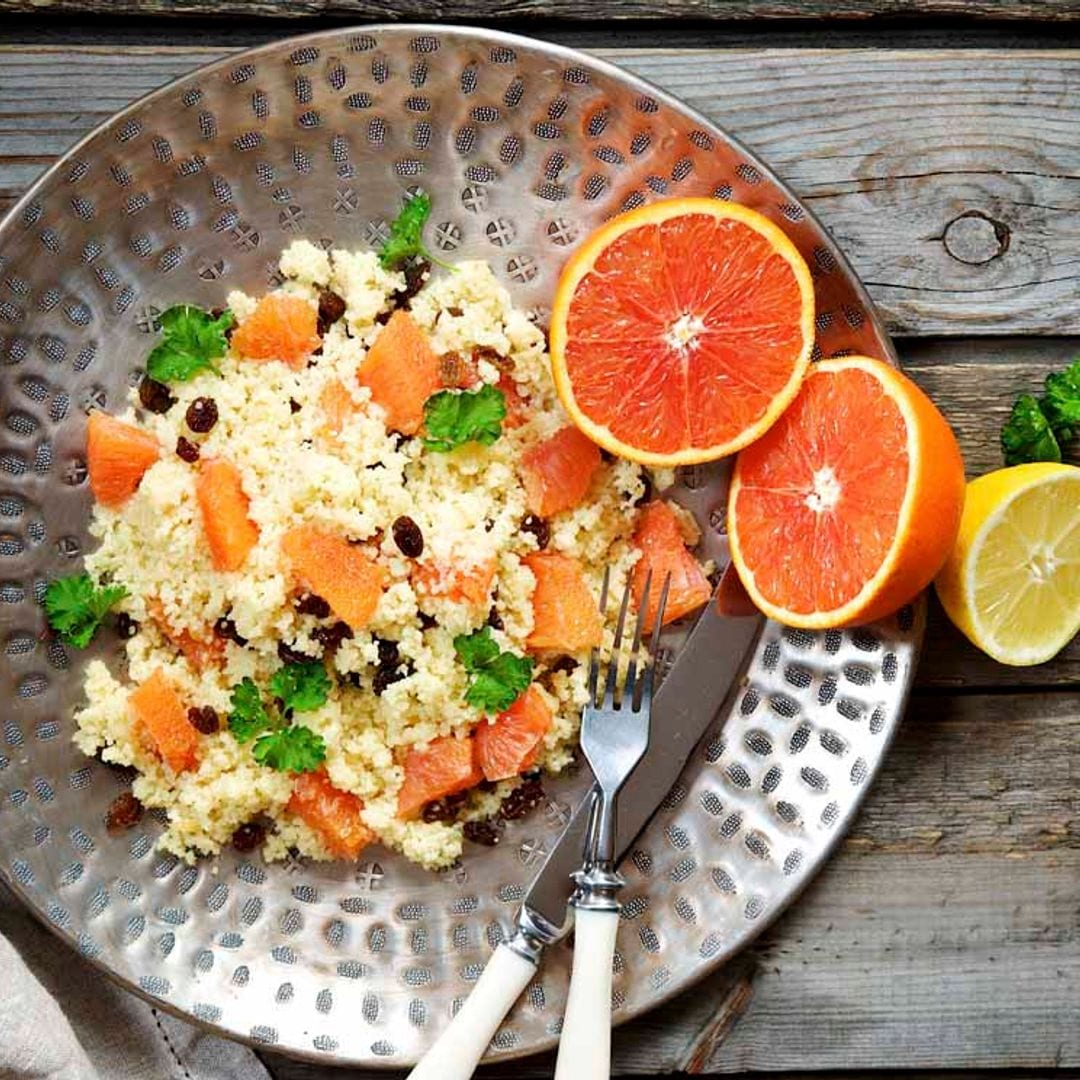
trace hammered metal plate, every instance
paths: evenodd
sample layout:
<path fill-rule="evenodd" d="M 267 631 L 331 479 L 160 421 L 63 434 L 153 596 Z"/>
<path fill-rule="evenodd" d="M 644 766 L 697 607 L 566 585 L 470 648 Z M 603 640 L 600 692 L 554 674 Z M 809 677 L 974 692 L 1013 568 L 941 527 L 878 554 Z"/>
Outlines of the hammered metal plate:
<path fill-rule="evenodd" d="M 588 781 L 582 774 L 551 784 L 548 805 L 509 827 L 499 848 L 471 848 L 457 868 L 432 876 L 377 848 L 358 865 L 262 864 L 231 852 L 191 867 L 154 851 L 158 820 L 115 838 L 105 832 L 102 815 L 127 778 L 77 753 L 69 740 L 84 658 L 44 639 L 40 603 L 47 578 L 78 566 L 90 508 L 83 457 L 85 412 L 119 408 L 147 352 L 159 310 L 182 300 L 215 306 L 231 286 L 257 292 L 275 284 L 279 251 L 297 236 L 346 247 L 378 244 L 407 192 L 420 186 L 434 196 L 432 240 L 446 258 L 485 257 L 541 323 L 562 261 L 582 235 L 619 210 L 665 196 L 713 194 L 755 207 L 784 227 L 813 269 L 818 308 L 816 357 L 861 352 L 896 359 L 862 288 L 823 229 L 767 168 L 710 122 L 644 81 L 579 53 L 494 32 L 439 27 L 385 26 L 328 32 L 238 54 L 183 78 L 122 112 L 77 146 L 33 188 L 0 227 L 0 692 L 5 703 L 0 742 L 0 870 L 19 895 L 90 961 L 164 1008 L 233 1036 L 325 1062 L 402 1065 L 417 1058 L 469 991 L 492 948 L 507 934 L 524 888 Z M 816 634 L 767 626 L 748 672 L 630 858 L 615 977 L 615 1020 L 633 1017 L 690 984 L 749 942 L 807 884 L 854 814 L 898 724 L 921 637 L 920 607 L 870 629 Z M 557 1035 L 567 985 L 568 951 L 556 949 L 492 1043 L 492 1058 L 549 1048 Z M 724 557 L 723 471 L 704 469 L 681 474 L 680 495 L 702 518 L 708 553 Z M 92 654 L 118 657 L 118 642 L 102 641 Z"/>

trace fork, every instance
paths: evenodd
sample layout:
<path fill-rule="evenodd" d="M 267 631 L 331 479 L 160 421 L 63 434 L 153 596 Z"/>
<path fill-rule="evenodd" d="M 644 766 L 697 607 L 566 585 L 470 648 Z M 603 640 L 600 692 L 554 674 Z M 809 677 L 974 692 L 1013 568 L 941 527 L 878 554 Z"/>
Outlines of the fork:
<path fill-rule="evenodd" d="M 618 686 L 618 669 L 630 595 L 629 582 L 623 594 L 602 696 L 597 699 L 601 664 L 598 649 L 592 649 L 588 674 L 588 700 L 582 715 L 580 744 L 599 788 L 592 805 L 582 869 L 573 876 L 577 886 L 569 904 L 574 908 L 575 938 L 572 973 L 554 1080 L 607 1080 L 610 1069 L 612 964 L 621 905 L 617 897 L 624 881 L 615 869 L 617 799 L 621 790 L 648 748 L 657 649 L 671 577 L 666 576 L 653 624 L 649 663 L 638 679 L 638 662 L 653 574 L 648 573 L 640 600 L 625 680 Z M 610 575 L 605 572 L 600 601 L 601 613 L 606 610 Z"/>

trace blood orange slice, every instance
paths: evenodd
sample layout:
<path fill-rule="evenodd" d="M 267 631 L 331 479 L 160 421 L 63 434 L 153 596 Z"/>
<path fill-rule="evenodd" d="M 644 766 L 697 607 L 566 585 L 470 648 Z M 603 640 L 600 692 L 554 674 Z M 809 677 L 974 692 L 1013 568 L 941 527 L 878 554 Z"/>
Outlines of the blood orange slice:
<path fill-rule="evenodd" d="M 408 752 L 403 763 L 404 779 L 398 794 L 398 816 L 406 820 L 416 817 L 428 802 L 467 790 L 484 780 L 483 771 L 475 760 L 473 737 L 461 738 L 446 736 L 435 739 L 424 748 L 415 747 Z"/>
<path fill-rule="evenodd" d="M 361 818 L 363 804 L 357 796 L 333 786 L 324 770 L 297 775 L 286 809 L 296 815 L 319 834 L 330 854 L 336 858 L 346 860 L 355 859 L 363 848 L 376 839 L 374 833 L 365 826 Z"/>
<path fill-rule="evenodd" d="M 188 718 L 188 710 L 177 688 L 167 677 L 162 669 L 158 668 L 130 694 L 129 703 L 138 722 L 149 736 L 158 755 L 176 773 L 196 769 L 199 760 L 200 736 Z"/>
<path fill-rule="evenodd" d="M 481 721 L 474 732 L 476 759 L 487 781 L 499 781 L 516 776 L 532 763 L 542 740 L 552 725 L 553 715 L 539 690 L 531 685 L 509 708 L 491 721 Z"/>
<path fill-rule="evenodd" d="M 600 451 L 595 444 L 574 426 L 568 425 L 525 451 L 521 464 L 522 479 L 525 488 L 527 509 L 536 516 L 547 517 L 576 507 L 586 496 L 594 473 L 601 463 Z"/>
<path fill-rule="evenodd" d="M 632 542 L 642 555 L 633 570 L 632 587 L 636 605 L 640 605 L 646 582 L 651 579 L 645 628 L 652 629 L 665 581 L 669 579 L 668 594 L 663 623 L 669 623 L 701 607 L 710 597 L 711 589 L 707 577 L 695 558 L 687 549 L 674 512 L 666 502 L 657 500 L 647 504 L 642 513 Z"/>
<path fill-rule="evenodd" d="M 955 437 L 941 413 L 913 382 L 885 363 L 861 356 L 819 362 L 811 371 L 794 403 L 764 437 L 738 455 L 729 496 L 728 526 L 734 563 L 748 594 L 762 611 L 786 625 L 811 628 L 853 625 L 884 617 L 915 597 L 935 576 L 955 543 L 964 501 L 964 466 Z"/>
<path fill-rule="evenodd" d="M 88 438 L 87 459 L 90 487 L 97 502 L 113 509 L 124 504 L 137 489 L 144 474 L 160 458 L 161 448 L 156 438 L 142 430 L 99 411 L 92 411 L 88 419 Z"/>
<path fill-rule="evenodd" d="M 753 210 L 721 200 L 697 198 L 663 201 L 620 215 L 594 233 L 571 257 L 560 278 L 551 317 L 550 339 L 553 374 L 561 400 L 573 419 L 593 441 L 619 455 L 647 464 L 671 465 L 712 460 L 734 452 L 764 433 L 792 400 L 805 373 L 814 337 L 814 295 L 809 270 L 793 243 L 777 226 Z"/>
<path fill-rule="evenodd" d="M 314 305 L 303 299 L 285 294 L 274 293 L 263 297 L 253 312 L 239 324 L 231 338 L 232 348 L 246 359 L 256 361 L 281 360 L 295 369 L 301 368 L 321 342 L 317 327 L 317 311 Z"/>

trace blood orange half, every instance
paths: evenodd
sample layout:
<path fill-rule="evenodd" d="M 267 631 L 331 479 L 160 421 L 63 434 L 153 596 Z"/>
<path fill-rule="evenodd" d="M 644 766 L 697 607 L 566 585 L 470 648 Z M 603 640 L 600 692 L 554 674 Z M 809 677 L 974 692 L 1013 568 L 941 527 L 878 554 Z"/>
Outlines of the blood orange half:
<path fill-rule="evenodd" d="M 908 378 L 881 361 L 861 356 L 819 362 L 812 369 L 793 404 L 762 438 L 738 455 L 729 496 L 728 527 L 734 564 L 749 595 L 762 611 L 786 625 L 810 628 L 856 625 L 884 617 L 915 597 L 936 576 L 955 542 L 964 500 L 964 465 L 952 429 L 927 396 Z"/>
<path fill-rule="evenodd" d="M 735 204 L 706 197 L 662 201 L 621 215 L 600 228 L 578 248 L 563 270 L 552 309 L 550 339 L 554 381 L 566 410 L 589 438 L 612 452 L 645 464 L 672 465 L 712 460 L 735 452 L 764 433 L 794 398 L 809 362 L 814 336 L 814 298 L 810 272 L 791 240 L 762 214 Z"/>

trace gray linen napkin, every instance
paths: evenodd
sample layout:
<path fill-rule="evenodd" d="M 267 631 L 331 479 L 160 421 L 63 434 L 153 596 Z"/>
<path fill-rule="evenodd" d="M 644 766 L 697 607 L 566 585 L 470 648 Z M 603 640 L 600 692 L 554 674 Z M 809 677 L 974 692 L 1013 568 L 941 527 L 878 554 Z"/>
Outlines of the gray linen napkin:
<path fill-rule="evenodd" d="M 113 984 L 35 921 L 6 889 L 0 886 L 0 1080 L 272 1080 L 252 1050 L 206 1033 L 156 1009 Z"/>

